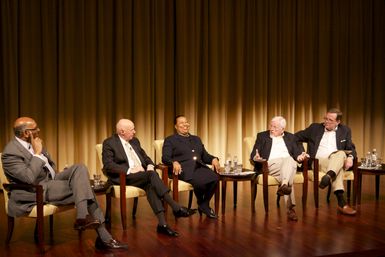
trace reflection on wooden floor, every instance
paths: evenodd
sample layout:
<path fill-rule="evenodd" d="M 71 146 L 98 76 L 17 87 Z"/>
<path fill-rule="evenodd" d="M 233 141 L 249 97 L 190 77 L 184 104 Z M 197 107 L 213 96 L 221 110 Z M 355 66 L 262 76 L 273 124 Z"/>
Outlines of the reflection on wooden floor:
<path fill-rule="evenodd" d="M 269 188 L 270 206 L 270 212 L 266 216 L 263 206 L 261 188 L 258 187 L 258 192 L 256 204 L 256 213 L 252 214 L 250 210 L 250 194 L 249 183 L 238 183 L 238 206 L 234 210 L 232 203 L 232 186 L 228 186 L 226 210 L 225 215 L 220 214 L 218 220 L 211 220 L 196 214 L 192 217 L 175 220 L 170 210 L 167 214 L 169 224 L 182 234 L 177 238 L 169 238 L 155 233 L 157 222 L 145 198 L 140 198 L 136 221 L 128 216 L 128 229 L 123 231 L 120 224 L 119 205 L 117 199 L 113 200 L 113 217 L 112 234 L 119 240 L 126 241 L 129 245 L 129 252 L 100 252 L 95 250 L 94 243 L 97 234 L 93 231 L 86 231 L 79 236 L 77 232 L 72 229 L 76 211 L 58 214 L 55 218 L 54 238 L 50 241 L 47 224 L 45 228 L 46 242 L 46 256 L 184 256 L 324 256 L 385 256 L 385 180 L 381 178 L 381 189 L 379 202 L 374 199 L 374 177 L 364 177 L 362 199 L 362 205 L 358 207 L 359 213 L 356 217 L 341 216 L 336 213 L 336 200 L 333 195 L 329 206 L 326 202 L 326 190 L 320 192 L 320 207 L 317 211 L 314 206 L 312 185 L 309 189 L 309 195 L 306 208 L 302 209 L 301 198 L 302 188 L 296 186 L 297 212 L 299 219 L 298 223 L 287 221 L 285 207 L 282 200 L 280 209 L 275 206 L 275 188 Z M 9 247 L 5 247 L 4 243 L 6 228 L 6 219 L 4 208 L 3 196 L 1 194 L 0 211 L 0 256 L 38 256 L 38 250 L 33 241 L 34 220 L 24 218 L 16 220 L 14 233 Z M 103 210 L 105 203 L 104 196 L 97 196 Z M 187 194 L 181 194 L 181 203 L 187 204 Z M 132 204 L 130 200 L 127 207 L 131 209 Z"/>

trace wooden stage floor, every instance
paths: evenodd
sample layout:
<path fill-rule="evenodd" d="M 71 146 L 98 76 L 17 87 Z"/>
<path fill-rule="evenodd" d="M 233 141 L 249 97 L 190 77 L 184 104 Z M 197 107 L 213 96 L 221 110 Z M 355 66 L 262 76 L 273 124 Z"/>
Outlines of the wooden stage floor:
<path fill-rule="evenodd" d="M 275 198 L 276 188 L 269 188 L 270 206 L 270 212 L 266 216 L 263 206 L 262 191 L 259 186 L 256 203 L 256 213 L 252 214 L 250 208 L 250 195 L 249 182 L 238 183 L 238 207 L 233 210 L 232 197 L 232 187 L 230 183 L 227 188 L 226 212 L 223 216 L 220 211 L 218 220 L 211 220 L 204 216 L 200 217 L 198 213 L 188 218 L 175 219 L 170 211 L 167 214 L 168 224 L 182 234 L 177 238 L 171 238 L 155 233 L 157 222 L 145 198 L 140 198 L 136 219 L 128 218 L 128 227 L 125 231 L 121 229 L 118 200 L 113 199 L 113 212 L 112 233 L 114 237 L 129 244 L 129 251 L 101 252 L 94 249 L 94 241 L 97 234 L 93 231 L 85 231 L 79 236 L 77 232 L 73 230 L 73 224 L 75 217 L 75 211 L 68 211 L 55 216 L 54 235 L 52 241 L 49 237 L 47 219 L 45 227 L 46 256 L 60 257 L 91 256 L 180 256 L 184 257 L 195 256 L 271 256 L 275 257 L 286 256 L 385 256 L 385 180 L 381 178 L 380 200 L 376 201 L 374 195 L 374 177 L 364 177 L 363 183 L 362 204 L 358 208 L 359 214 L 353 218 L 336 214 L 336 200 L 333 194 L 330 205 L 326 203 L 326 190 L 320 190 L 320 208 L 316 209 L 314 205 L 312 185 L 309 185 L 308 199 L 306 207 L 302 208 L 301 200 L 302 190 L 301 186 L 295 186 L 297 206 L 296 210 L 299 218 L 299 222 L 291 222 L 287 220 L 285 207 L 282 199 L 280 208 L 275 207 Z M 14 233 L 9 247 L 5 246 L 4 242 L 6 230 L 6 218 L 4 208 L 4 199 L 1 194 L 0 209 L 0 256 L 38 256 L 38 250 L 33 240 L 34 220 L 24 218 L 16 219 Z M 105 201 L 103 196 L 97 196 L 104 211 Z M 187 204 L 187 194 L 183 193 L 181 197 L 181 203 Z M 128 201 L 128 212 L 131 213 L 132 201 Z"/>

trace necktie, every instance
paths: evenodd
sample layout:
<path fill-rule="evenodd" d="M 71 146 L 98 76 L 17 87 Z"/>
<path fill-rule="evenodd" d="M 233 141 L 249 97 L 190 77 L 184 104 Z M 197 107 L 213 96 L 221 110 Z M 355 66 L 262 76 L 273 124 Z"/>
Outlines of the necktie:
<path fill-rule="evenodd" d="M 52 179 L 56 178 L 55 177 L 55 172 L 51 165 L 50 165 L 47 157 L 42 154 L 39 156 L 44 160 L 46 164 L 43 166 L 47 168 L 51 175 Z"/>
<path fill-rule="evenodd" d="M 125 144 L 126 148 L 125 146 L 126 150 L 126 153 L 128 157 L 131 161 L 133 161 L 134 166 L 132 167 L 135 167 L 142 166 L 142 165 L 136 154 L 134 153 L 134 149 L 128 144 L 130 143 L 127 143 Z"/>

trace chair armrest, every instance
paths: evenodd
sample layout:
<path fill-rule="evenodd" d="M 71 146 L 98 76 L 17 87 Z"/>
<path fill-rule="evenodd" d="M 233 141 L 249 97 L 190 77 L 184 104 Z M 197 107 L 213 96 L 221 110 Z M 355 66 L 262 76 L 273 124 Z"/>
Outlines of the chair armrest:
<path fill-rule="evenodd" d="M 39 217 L 43 217 L 43 208 L 44 204 L 43 197 L 43 187 L 42 185 L 22 184 L 14 184 L 4 183 L 3 186 L 4 189 L 9 192 L 9 191 L 16 190 L 29 190 L 34 189 L 35 191 L 36 196 L 37 216 Z"/>
<path fill-rule="evenodd" d="M 160 169 L 162 172 L 162 180 L 165 185 L 168 186 L 168 168 L 169 168 L 168 166 L 161 163 L 160 163 L 154 167 L 157 169 Z"/>
<path fill-rule="evenodd" d="M 4 182 L 3 187 L 6 191 L 17 190 L 36 190 L 40 187 L 42 190 L 42 186 L 41 185 L 23 184 L 13 184 L 5 183 Z"/>

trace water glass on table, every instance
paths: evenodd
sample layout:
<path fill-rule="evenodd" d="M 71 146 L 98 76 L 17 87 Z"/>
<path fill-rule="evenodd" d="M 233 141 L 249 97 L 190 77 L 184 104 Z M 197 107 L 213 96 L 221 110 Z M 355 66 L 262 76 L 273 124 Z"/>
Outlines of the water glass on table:
<path fill-rule="evenodd" d="M 236 174 L 238 174 L 242 173 L 242 168 L 243 168 L 242 164 L 237 164 L 235 171 Z"/>
<path fill-rule="evenodd" d="M 101 175 L 99 174 L 95 174 L 93 175 L 94 181 L 94 187 L 99 187 L 101 184 Z"/>

